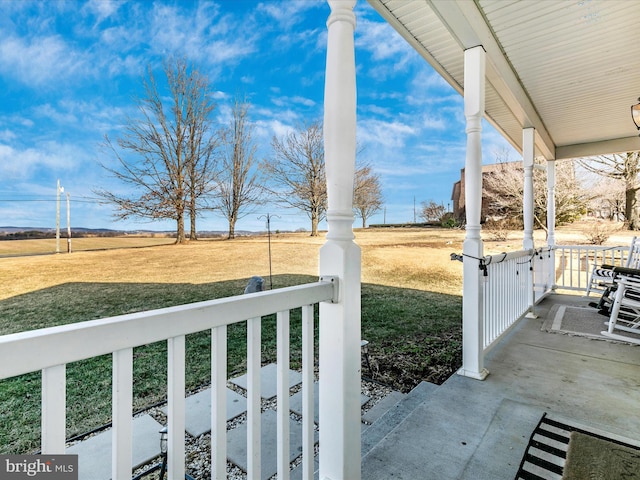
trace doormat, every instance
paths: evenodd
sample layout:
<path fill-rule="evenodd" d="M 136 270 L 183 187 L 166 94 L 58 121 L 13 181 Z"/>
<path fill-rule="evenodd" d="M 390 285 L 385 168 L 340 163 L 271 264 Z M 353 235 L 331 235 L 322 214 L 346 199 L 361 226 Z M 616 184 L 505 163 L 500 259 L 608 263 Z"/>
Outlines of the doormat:
<path fill-rule="evenodd" d="M 622 479 L 629 480 L 635 479 L 640 480 L 640 451 L 599 438 L 573 431 L 571 432 L 562 480 L 582 480 L 587 479 L 610 480 L 618 480 Z"/>
<path fill-rule="evenodd" d="M 640 447 L 635 443 L 629 443 L 604 432 L 598 433 L 573 425 L 550 418 L 544 412 L 537 426 L 531 434 L 527 447 L 514 480 L 542 480 L 549 479 L 580 480 L 638 480 L 640 473 Z M 591 453 L 594 448 L 607 453 L 605 460 L 596 462 L 594 467 L 589 465 Z M 597 473 L 601 465 L 610 461 L 618 463 L 617 467 L 605 467 L 608 471 L 616 472 L 610 476 L 602 476 Z M 573 464 L 567 467 L 570 447 L 573 451 Z M 636 476 L 625 476 L 622 469 L 630 469 Z M 583 437 L 598 440 L 599 444 L 584 440 Z M 591 468 L 590 473 L 584 474 L 585 468 Z M 576 442 L 576 433 L 582 436 Z"/>
<path fill-rule="evenodd" d="M 593 339 L 617 342 L 608 337 L 602 336 L 600 332 L 609 328 L 604 324 L 608 321 L 608 317 L 599 313 L 595 308 L 589 307 L 572 307 L 564 305 L 554 305 L 550 310 L 548 315 L 542 325 L 541 330 L 552 333 L 557 333 L 585 337 Z M 616 330 L 616 334 L 633 337 L 634 334 Z"/>

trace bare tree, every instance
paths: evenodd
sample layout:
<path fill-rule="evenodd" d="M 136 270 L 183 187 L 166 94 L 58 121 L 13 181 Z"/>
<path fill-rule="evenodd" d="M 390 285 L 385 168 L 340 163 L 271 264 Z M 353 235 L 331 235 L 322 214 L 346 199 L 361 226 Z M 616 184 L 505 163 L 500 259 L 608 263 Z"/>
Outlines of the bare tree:
<path fill-rule="evenodd" d="M 187 83 L 189 87 L 186 92 L 186 116 L 188 128 L 188 136 L 185 145 L 185 158 L 187 167 L 188 203 L 190 222 L 190 240 L 197 240 L 197 228 L 196 223 L 198 212 L 205 206 L 200 202 L 211 195 L 214 186 L 215 174 L 215 151 L 217 147 L 217 141 L 210 118 L 215 106 L 211 101 L 211 93 L 208 78 L 191 70 L 191 77 Z M 172 75 L 178 77 L 173 81 L 169 79 L 170 84 L 182 84 L 180 77 L 186 78 L 188 74 L 185 62 L 178 62 L 176 70 L 167 70 L 167 76 Z"/>
<path fill-rule="evenodd" d="M 440 221 L 445 214 L 446 210 L 443 204 L 439 204 L 432 200 L 427 201 L 429 202 L 424 201 L 421 203 L 421 207 L 420 216 L 425 222 Z"/>
<path fill-rule="evenodd" d="M 268 191 L 282 203 L 303 211 L 309 215 L 311 222 L 311 236 L 318 236 L 318 224 L 325 215 L 327 198 L 322 126 L 318 123 L 314 123 L 297 132 L 291 132 L 281 138 L 274 136 L 272 140 L 273 156 L 261 162 L 261 168 L 272 181 Z"/>
<path fill-rule="evenodd" d="M 384 201 L 380 184 L 380 179 L 379 175 L 372 172 L 372 168 L 368 165 L 364 165 L 357 169 L 355 173 L 353 207 L 356 215 L 362 219 L 362 228 L 366 228 L 367 219 L 369 218 L 381 209 Z"/>
<path fill-rule="evenodd" d="M 582 167 L 591 172 L 602 176 L 618 180 L 623 182 L 625 187 L 625 218 L 629 230 L 640 230 L 640 219 L 638 215 L 637 194 L 640 187 L 638 176 L 640 173 L 640 152 L 636 151 L 581 159 L 579 162 Z"/>
<path fill-rule="evenodd" d="M 105 190 L 96 190 L 96 194 L 117 207 L 116 218 L 123 219 L 137 217 L 152 220 L 172 219 L 176 221 L 176 243 L 185 243 L 185 214 L 188 207 L 194 232 L 198 198 L 210 190 L 212 153 L 216 143 L 211 130 L 210 116 L 214 106 L 210 99 L 208 79 L 183 59 L 163 62 L 170 96 L 168 103 L 158 89 L 152 70 L 148 68 L 148 79 L 144 80 L 144 96 L 138 100 L 139 118 L 126 118 L 123 133 L 115 142 L 105 135 L 105 147 L 115 158 L 118 164 L 113 168 L 103 165 L 114 177 L 133 189 L 129 195 Z"/>
<path fill-rule="evenodd" d="M 246 101 L 236 98 L 232 111 L 232 118 L 229 125 L 221 134 L 222 152 L 222 167 L 217 177 L 216 183 L 218 192 L 214 204 L 214 208 L 220 211 L 227 220 L 229 228 L 228 239 L 235 238 L 235 225 L 238 220 L 252 211 L 252 207 L 260 203 L 262 191 L 257 171 L 254 167 L 256 146 L 253 144 L 252 135 L 253 128 L 247 119 L 249 105 Z"/>
<path fill-rule="evenodd" d="M 523 168 L 521 162 L 501 162 L 496 164 L 492 170 L 487 172 L 483 176 L 483 197 L 486 202 L 486 213 L 494 218 L 516 220 L 522 223 L 523 205 Z M 587 192 L 582 188 L 579 180 L 576 175 L 573 161 L 558 161 L 556 165 L 556 178 L 555 201 L 556 220 L 559 225 L 573 222 L 586 212 L 586 204 L 589 198 Z M 546 177 L 544 170 L 534 169 L 533 175 L 534 187 L 534 223 L 536 227 L 547 230 L 546 220 L 547 216 L 547 200 Z"/>
<path fill-rule="evenodd" d="M 606 177 L 600 177 L 598 182 L 589 186 L 589 191 L 593 194 L 588 206 L 590 212 L 598 218 L 606 219 L 614 221 L 624 221 L 625 193 L 625 187 L 622 181 Z"/>

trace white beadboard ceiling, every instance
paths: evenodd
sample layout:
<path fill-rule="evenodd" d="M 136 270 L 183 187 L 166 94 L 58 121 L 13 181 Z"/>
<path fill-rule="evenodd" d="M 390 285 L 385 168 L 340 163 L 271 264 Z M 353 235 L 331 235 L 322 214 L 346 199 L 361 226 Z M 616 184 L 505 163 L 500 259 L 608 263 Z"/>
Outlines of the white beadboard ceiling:
<path fill-rule="evenodd" d="M 521 150 L 522 128 L 536 127 L 536 152 L 548 159 L 572 158 L 618 152 L 640 150 L 640 137 L 631 119 L 630 108 L 640 98 L 640 0 L 367 0 L 459 93 L 463 94 L 463 51 L 481 44 L 487 52 L 486 118 L 517 148 Z"/>

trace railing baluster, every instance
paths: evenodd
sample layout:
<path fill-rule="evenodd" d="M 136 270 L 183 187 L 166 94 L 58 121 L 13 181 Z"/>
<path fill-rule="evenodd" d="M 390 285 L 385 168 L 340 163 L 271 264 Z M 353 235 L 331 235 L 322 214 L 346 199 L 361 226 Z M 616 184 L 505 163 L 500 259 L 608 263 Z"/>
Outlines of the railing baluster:
<path fill-rule="evenodd" d="M 542 259 L 532 258 L 532 250 L 527 250 L 484 257 L 488 273 L 483 286 L 483 300 L 484 304 L 483 313 L 484 318 L 483 333 L 485 351 L 489 348 L 514 324 L 528 312 L 533 298 L 533 286 L 532 281 L 538 273 L 529 271 L 529 267 L 539 265 L 544 271 L 548 268 Z M 542 294 L 547 293 L 545 288 Z M 543 282 L 540 287 L 545 287 Z"/>
<path fill-rule="evenodd" d="M 282 311 L 277 313 L 277 466 L 278 480 L 289 480 L 289 453 L 290 449 L 289 414 L 289 365 L 290 347 L 289 349 L 290 338 L 289 311 Z"/>
<path fill-rule="evenodd" d="M 247 320 L 247 463 L 248 467 L 247 474 L 247 478 L 261 478 L 261 381 L 260 377 L 261 359 L 261 317 Z"/>
<path fill-rule="evenodd" d="M 302 306 L 302 412 L 303 420 L 302 433 L 303 437 L 302 442 L 303 455 L 302 470 L 302 480 L 313 480 L 314 468 L 314 353 L 314 305 Z"/>
<path fill-rule="evenodd" d="M 573 285 L 573 281 L 574 275 L 573 276 L 574 268 L 573 269 L 574 261 L 574 249 L 570 247 L 569 251 L 570 253 L 569 257 L 570 261 L 569 270 L 570 275 L 569 278 L 570 284 Z"/>
<path fill-rule="evenodd" d="M 112 353 L 113 370 L 112 391 L 112 416 L 113 420 L 112 439 L 112 478 L 118 479 L 131 477 L 132 469 L 132 439 L 133 369 L 133 348 L 127 348 Z"/>
<path fill-rule="evenodd" d="M 168 468 L 167 472 L 169 480 L 183 480 L 185 471 L 185 346 L 185 335 L 167 339 L 168 347 Z"/>
<path fill-rule="evenodd" d="M 560 259 L 559 266 L 562 268 L 556 282 L 555 275 L 551 277 L 553 285 L 563 289 L 574 290 L 583 290 L 587 288 L 590 280 L 591 273 L 594 267 L 598 267 L 604 264 L 619 266 L 624 265 L 628 252 L 628 248 L 618 246 L 614 247 L 592 246 L 564 246 L 560 245 L 554 247 L 554 255 Z"/>
<path fill-rule="evenodd" d="M 211 433 L 212 463 L 212 479 L 221 480 L 226 478 L 227 437 L 226 436 L 226 413 L 227 409 L 226 402 L 227 364 L 227 326 L 221 326 L 213 329 L 211 333 L 212 337 L 211 371 L 212 393 L 211 415 L 212 429 Z"/>
<path fill-rule="evenodd" d="M 65 450 L 66 424 L 66 365 L 58 365 L 42 369 L 42 383 L 41 426 L 42 430 L 41 435 L 41 449 L 43 454 L 64 454 Z"/>

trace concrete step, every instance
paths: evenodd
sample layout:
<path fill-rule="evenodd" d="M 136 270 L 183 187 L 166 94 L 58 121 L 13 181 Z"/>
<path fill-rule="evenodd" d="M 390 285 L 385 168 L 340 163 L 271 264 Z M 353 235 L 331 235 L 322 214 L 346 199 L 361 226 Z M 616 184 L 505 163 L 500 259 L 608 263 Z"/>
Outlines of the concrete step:
<path fill-rule="evenodd" d="M 290 397 L 290 410 L 296 414 L 302 416 L 302 389 L 295 394 Z M 318 382 L 314 382 L 314 422 L 317 424 L 319 421 L 319 389 Z M 361 393 L 360 402 L 361 407 L 369 401 L 371 398 Z"/>
<path fill-rule="evenodd" d="M 261 368 L 261 388 L 260 392 L 263 399 L 268 400 L 275 398 L 277 394 L 277 365 L 273 363 Z M 289 370 L 289 387 L 291 388 L 301 383 L 302 381 L 302 376 L 300 372 Z M 230 379 L 230 382 L 239 387 L 247 391 L 247 386 L 248 378 L 246 373 L 240 376 Z"/>
<path fill-rule="evenodd" d="M 500 404 L 484 434 L 480 443 L 469 460 L 460 479 L 465 480 L 474 480 L 480 477 L 495 480 L 509 480 L 514 478 L 517 474 L 520 462 L 528 444 L 531 434 L 535 429 L 544 412 L 543 408 L 538 406 L 525 404 L 511 400 L 505 399 Z M 493 458 L 492 462 L 487 462 L 487 458 Z"/>
<path fill-rule="evenodd" d="M 67 448 L 65 454 L 78 454 L 78 478 L 85 480 L 107 480 L 111 478 L 112 430 L 108 429 Z M 160 436 L 159 431 L 164 427 L 148 415 L 133 418 L 133 463 L 135 468 L 148 462 L 160 454 Z"/>
<path fill-rule="evenodd" d="M 361 453 L 363 457 L 366 455 L 390 433 L 404 421 L 416 408 L 426 402 L 431 394 L 437 390 L 437 385 L 427 382 L 422 382 L 407 394 L 398 402 L 389 407 L 389 409 L 381 415 L 367 428 L 362 433 Z M 391 398 L 389 402 L 394 401 Z"/>
<path fill-rule="evenodd" d="M 363 452 L 362 477 L 371 480 L 387 480 L 392 472 L 395 479 L 434 478 L 441 480 L 505 480 L 514 478 L 531 433 L 542 415 L 543 409 L 539 406 L 524 404 L 507 398 L 496 398 L 487 387 L 491 381 L 481 382 L 454 374 L 442 385 L 436 388 L 367 453 Z"/>
<path fill-rule="evenodd" d="M 369 410 L 362 415 L 362 420 L 363 424 L 362 427 L 363 431 L 389 411 L 390 409 L 394 407 L 407 396 L 407 395 L 397 391 L 393 391 L 384 397 Z"/>
<path fill-rule="evenodd" d="M 211 389 L 208 388 L 193 395 L 188 396 L 185 401 L 185 407 L 186 411 L 185 418 L 185 429 L 189 435 L 196 437 L 211 431 Z M 246 412 L 247 408 L 246 398 L 232 390 L 226 388 L 226 395 L 227 411 L 226 420 L 228 421 Z M 162 412 L 166 414 L 169 408 L 163 406 Z"/>
<path fill-rule="evenodd" d="M 261 479 L 265 480 L 277 473 L 277 413 L 272 410 L 267 410 L 261 414 Z M 243 423 L 236 428 L 228 432 L 227 439 L 227 449 L 228 460 L 241 468 L 246 472 L 247 468 L 247 423 Z M 289 463 L 302 454 L 302 425 L 289 418 Z M 314 441 L 318 441 L 318 433 L 316 432 Z"/>

